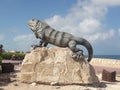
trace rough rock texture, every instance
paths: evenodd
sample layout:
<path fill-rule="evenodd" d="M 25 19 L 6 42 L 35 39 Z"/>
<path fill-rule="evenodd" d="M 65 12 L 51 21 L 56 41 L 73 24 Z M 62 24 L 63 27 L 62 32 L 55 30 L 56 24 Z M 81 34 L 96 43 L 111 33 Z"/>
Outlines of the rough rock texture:
<path fill-rule="evenodd" d="M 68 48 L 61 48 L 57 47 L 51 48 L 41 47 L 43 48 L 36 48 L 36 49 L 31 51 L 30 53 L 26 54 L 26 55 L 23 61 L 21 69 L 21 76 L 20 80 L 23 82 L 31 83 L 34 82 L 49 84 L 57 84 L 55 83 L 64 84 L 91 84 L 95 82 L 100 82 L 95 74 L 94 68 L 85 60 L 77 61 L 73 60 L 71 56 L 72 54 L 71 50 Z"/>

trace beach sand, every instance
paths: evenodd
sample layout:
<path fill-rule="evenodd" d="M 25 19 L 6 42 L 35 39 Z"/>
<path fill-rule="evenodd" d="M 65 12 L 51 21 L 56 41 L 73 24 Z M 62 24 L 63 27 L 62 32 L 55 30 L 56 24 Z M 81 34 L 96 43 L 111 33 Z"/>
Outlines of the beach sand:
<path fill-rule="evenodd" d="M 19 73 L 21 65 L 18 65 L 18 64 L 15 66 L 15 70 L 17 70 L 13 73 L 7 74 L 0 74 L 0 77 L 9 78 L 10 76 L 11 80 L 7 79 L 3 82 L 4 81 L 0 81 L 0 90 L 120 90 L 120 60 L 115 60 L 105 59 L 95 58 L 90 62 L 91 66 L 92 64 L 100 81 L 100 83 L 99 84 L 87 85 L 73 85 L 59 86 L 55 86 L 45 85 L 33 83 L 31 84 L 21 83 L 19 80 Z M 117 75 L 116 73 L 116 82 L 110 82 L 104 81 L 101 79 L 102 75 L 102 70 L 105 69 L 109 71 L 116 71 Z"/>

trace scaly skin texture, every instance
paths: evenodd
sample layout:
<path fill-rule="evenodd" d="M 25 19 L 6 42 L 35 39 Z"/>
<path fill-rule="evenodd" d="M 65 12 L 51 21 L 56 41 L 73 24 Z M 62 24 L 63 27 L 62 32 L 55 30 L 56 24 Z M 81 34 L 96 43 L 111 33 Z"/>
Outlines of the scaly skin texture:
<path fill-rule="evenodd" d="M 81 51 L 79 48 L 76 48 L 76 45 L 82 45 L 87 48 L 88 52 L 88 62 L 90 62 L 93 56 L 93 50 L 91 44 L 86 40 L 82 38 L 73 36 L 73 35 L 66 32 L 63 32 L 57 31 L 49 26 L 48 24 L 42 21 L 35 19 L 31 19 L 33 20 L 30 20 L 28 24 L 30 28 L 34 33 L 37 39 L 38 38 L 40 39 L 40 43 L 39 46 L 41 46 L 42 48 L 42 46 L 46 47 L 48 43 L 61 47 L 69 47 L 73 52 L 73 58 L 76 58 L 78 60 L 82 59 L 83 55 L 82 49 Z"/>

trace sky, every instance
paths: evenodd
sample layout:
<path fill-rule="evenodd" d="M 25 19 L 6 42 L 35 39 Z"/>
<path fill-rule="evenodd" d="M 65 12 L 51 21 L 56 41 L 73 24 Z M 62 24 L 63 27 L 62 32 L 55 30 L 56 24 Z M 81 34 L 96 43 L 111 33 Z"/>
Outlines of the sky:
<path fill-rule="evenodd" d="M 78 37 L 80 37 L 84 38 L 90 42 L 93 47 L 94 55 L 120 55 L 120 0 L 1 0 L 0 3 L 0 44 L 4 44 L 4 49 L 9 51 L 13 50 L 22 51 L 28 51 L 30 50 L 30 46 L 34 44 L 38 44 L 39 39 L 38 41 L 35 37 L 32 31 L 30 30 L 28 26 L 28 21 L 33 18 L 34 18 L 45 21 L 46 22 L 52 27 L 57 30 L 61 31 L 68 32 Z"/>

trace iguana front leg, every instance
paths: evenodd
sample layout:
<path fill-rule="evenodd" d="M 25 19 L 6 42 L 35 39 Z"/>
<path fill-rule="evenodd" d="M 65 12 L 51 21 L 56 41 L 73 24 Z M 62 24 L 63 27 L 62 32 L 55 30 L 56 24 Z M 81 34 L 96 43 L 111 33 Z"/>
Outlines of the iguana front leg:
<path fill-rule="evenodd" d="M 49 44 L 47 43 L 42 40 L 40 40 L 39 43 L 39 45 L 32 45 L 33 49 L 36 49 L 38 47 L 45 47 Z"/>
<path fill-rule="evenodd" d="M 48 43 L 41 39 L 40 38 L 39 46 L 41 47 L 45 47 L 49 44 Z"/>
<path fill-rule="evenodd" d="M 69 45 L 69 47 L 73 52 L 72 57 L 77 60 L 82 60 L 84 57 L 83 52 L 84 51 L 78 48 L 76 48 L 76 43 L 77 45 L 76 41 L 72 40 L 71 40 L 68 45 Z"/>
<path fill-rule="evenodd" d="M 46 39 L 45 41 L 45 36 L 44 32 L 40 31 L 39 30 L 37 35 L 36 33 L 36 37 L 40 39 L 39 43 L 39 47 L 45 47 L 49 44 L 46 42 L 45 43 Z"/>

